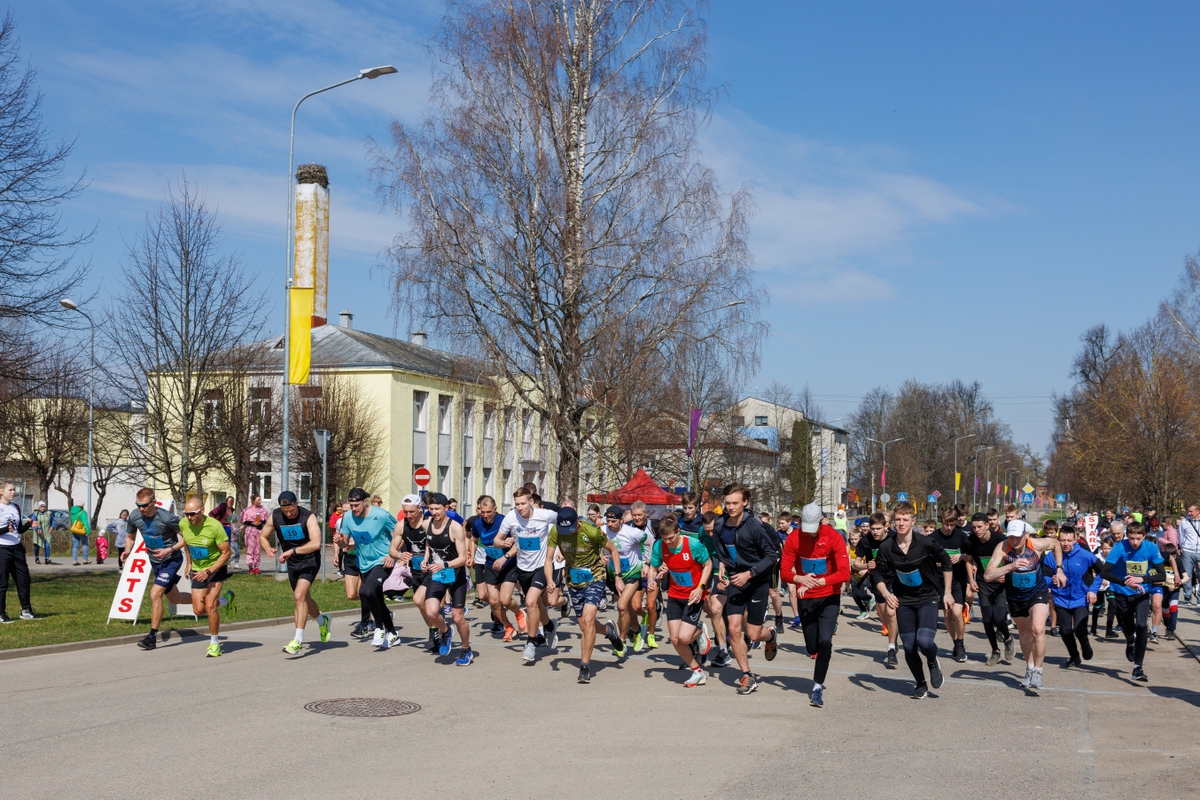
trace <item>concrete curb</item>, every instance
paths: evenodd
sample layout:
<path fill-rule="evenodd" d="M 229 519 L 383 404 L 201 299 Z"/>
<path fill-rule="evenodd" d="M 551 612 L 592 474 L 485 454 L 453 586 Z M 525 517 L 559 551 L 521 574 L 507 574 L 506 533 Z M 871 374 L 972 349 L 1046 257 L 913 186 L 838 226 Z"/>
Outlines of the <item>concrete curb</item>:
<path fill-rule="evenodd" d="M 133 644 L 142 639 L 145 634 L 134 634 L 125 636 L 113 637 L 75 642 L 67 642 L 41 646 L 0 650 L 0 660 L 5 660 L 93 649 L 103 647 Z M 240 622 L 222 623 L 221 628 L 222 633 L 265 627 L 294 624 L 294 618 L 289 616 Z M 168 641 L 173 637 L 184 639 L 209 636 L 206 626 L 202 628 L 181 628 L 160 631 L 160 641 Z M 333 620 L 355 616 L 361 613 L 359 608 L 327 612 Z M 390 609 L 398 609 L 412 605 L 410 601 L 405 603 L 389 604 Z"/>

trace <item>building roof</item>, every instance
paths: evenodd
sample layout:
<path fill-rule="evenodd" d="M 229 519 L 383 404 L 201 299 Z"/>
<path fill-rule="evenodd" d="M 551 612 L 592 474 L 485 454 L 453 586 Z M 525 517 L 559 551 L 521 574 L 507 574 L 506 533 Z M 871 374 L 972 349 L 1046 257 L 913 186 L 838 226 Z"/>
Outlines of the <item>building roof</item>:
<path fill-rule="evenodd" d="M 748 396 L 741 399 L 737 402 L 736 406 L 740 406 L 749 400 L 753 400 L 766 405 L 789 410 L 794 412 L 802 419 L 809 423 L 810 425 L 830 430 L 845 435 L 849 435 L 849 431 L 843 428 L 810 418 L 800 409 L 795 408 L 777 403 L 754 396 Z"/>
<path fill-rule="evenodd" d="M 416 344 L 411 342 L 330 324 L 312 329 L 312 369 L 318 370 L 336 367 L 347 368 L 382 368 L 406 371 L 481 384 L 490 382 L 492 371 L 482 361 Z M 256 343 L 271 369 L 281 369 L 283 360 L 283 337 L 279 336 Z"/>

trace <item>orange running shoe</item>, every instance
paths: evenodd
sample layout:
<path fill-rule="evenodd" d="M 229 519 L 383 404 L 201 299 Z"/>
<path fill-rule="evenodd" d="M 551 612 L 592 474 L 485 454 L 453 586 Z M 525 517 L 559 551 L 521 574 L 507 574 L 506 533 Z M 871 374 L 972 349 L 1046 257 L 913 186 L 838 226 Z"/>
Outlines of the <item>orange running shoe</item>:
<path fill-rule="evenodd" d="M 527 633 L 526 613 L 519 609 L 516 614 L 518 632 L 523 635 Z"/>
<path fill-rule="evenodd" d="M 965 607 L 962 614 L 964 623 L 969 623 L 971 615 L 969 607 Z"/>
<path fill-rule="evenodd" d="M 503 641 L 508 642 L 513 641 L 513 636 L 515 631 L 513 626 L 506 624 L 503 639 Z"/>
<path fill-rule="evenodd" d="M 881 630 L 881 632 L 884 637 L 887 637 L 889 632 L 887 627 L 886 625 L 881 623 L 882 632 Z"/>

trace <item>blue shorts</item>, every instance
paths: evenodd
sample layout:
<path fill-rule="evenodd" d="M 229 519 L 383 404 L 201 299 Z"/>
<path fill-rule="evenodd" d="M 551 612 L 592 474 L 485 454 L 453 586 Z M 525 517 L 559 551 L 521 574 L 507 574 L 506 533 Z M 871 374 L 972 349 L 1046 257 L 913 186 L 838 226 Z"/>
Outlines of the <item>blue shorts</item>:
<path fill-rule="evenodd" d="M 604 600 L 606 586 L 604 581 L 596 581 L 580 587 L 568 586 L 568 596 L 574 609 L 576 616 L 582 616 L 585 605 L 592 605 L 598 608 Z"/>
<path fill-rule="evenodd" d="M 154 585 L 162 587 L 168 592 L 174 588 L 182 577 L 179 571 L 183 563 L 182 555 L 156 565 L 151 565 L 155 572 L 155 576 Z"/>

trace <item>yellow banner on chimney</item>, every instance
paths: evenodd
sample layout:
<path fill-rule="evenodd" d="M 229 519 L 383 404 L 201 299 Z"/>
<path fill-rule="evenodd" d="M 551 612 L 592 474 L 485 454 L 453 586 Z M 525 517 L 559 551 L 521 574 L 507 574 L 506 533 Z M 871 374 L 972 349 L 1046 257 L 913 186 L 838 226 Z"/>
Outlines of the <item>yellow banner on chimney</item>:
<path fill-rule="evenodd" d="M 315 294 L 315 289 L 311 287 L 294 287 L 289 290 L 289 325 L 290 337 L 288 357 L 287 384 L 307 384 L 311 365 L 312 333 L 311 321 Z"/>

